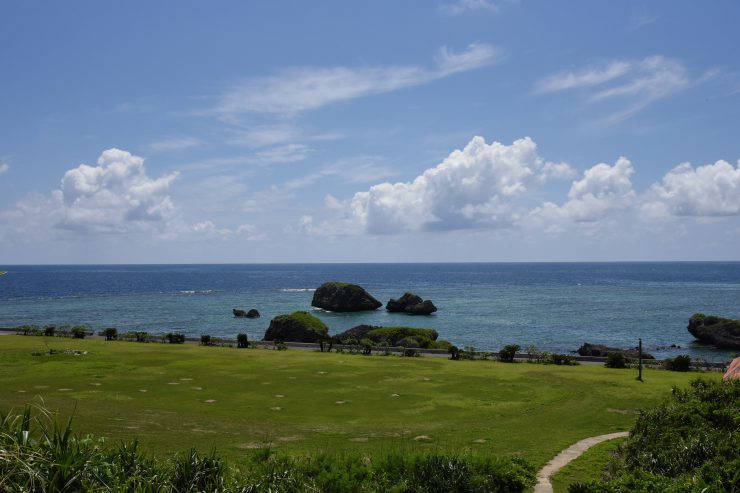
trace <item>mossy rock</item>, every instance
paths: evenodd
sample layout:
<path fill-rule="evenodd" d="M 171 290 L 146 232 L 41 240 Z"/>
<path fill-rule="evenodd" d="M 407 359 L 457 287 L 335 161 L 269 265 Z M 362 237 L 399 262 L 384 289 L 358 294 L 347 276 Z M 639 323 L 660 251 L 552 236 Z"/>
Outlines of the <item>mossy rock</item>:
<path fill-rule="evenodd" d="M 374 310 L 383 305 L 359 285 L 340 282 L 326 282 L 319 287 L 314 293 L 312 301 L 312 306 L 335 312 L 353 312 Z"/>
<path fill-rule="evenodd" d="M 279 315 L 271 320 L 270 325 L 266 331 L 264 336 L 264 340 L 269 341 L 279 340 L 287 342 L 294 342 L 315 343 L 322 339 L 328 338 L 328 328 L 322 321 L 310 313 L 303 311 L 297 311 L 290 314 Z"/>
<path fill-rule="evenodd" d="M 436 330 L 428 328 L 402 327 L 378 327 L 366 325 L 360 325 L 337 335 L 334 338 L 337 342 L 342 343 L 349 340 L 358 340 L 366 338 L 377 344 L 392 346 L 398 346 L 429 349 L 448 349 L 452 345 L 447 341 L 437 340 L 438 334 Z"/>
<path fill-rule="evenodd" d="M 736 320 L 710 315 L 705 315 L 701 313 L 696 313 L 689 319 L 689 323 L 687 329 L 695 338 L 704 343 L 711 344 L 724 349 L 740 349 L 740 320 Z"/>

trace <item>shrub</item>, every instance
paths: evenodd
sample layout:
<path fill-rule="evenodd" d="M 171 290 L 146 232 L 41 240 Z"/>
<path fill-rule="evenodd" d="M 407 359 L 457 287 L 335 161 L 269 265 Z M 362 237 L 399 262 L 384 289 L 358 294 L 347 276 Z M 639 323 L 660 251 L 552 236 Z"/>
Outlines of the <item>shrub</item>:
<path fill-rule="evenodd" d="M 205 334 L 200 336 L 200 344 L 204 346 L 209 346 L 214 345 L 214 343 L 210 335 L 205 335 Z"/>
<path fill-rule="evenodd" d="M 668 358 L 663 361 L 663 366 L 666 370 L 673 371 L 682 372 L 686 372 L 690 370 L 691 362 L 691 358 L 687 355 L 679 355 L 672 359 Z"/>
<path fill-rule="evenodd" d="M 183 344 L 185 341 L 185 336 L 183 333 L 177 332 L 170 332 L 166 334 L 165 335 L 165 339 L 171 344 Z"/>
<path fill-rule="evenodd" d="M 77 339 L 84 339 L 87 334 L 87 330 L 86 327 L 82 326 L 76 326 L 71 329 L 72 336 Z"/>
<path fill-rule="evenodd" d="M 504 362 L 509 362 L 509 363 L 513 362 L 517 351 L 521 348 L 519 345 L 514 344 L 512 345 L 507 345 L 498 353 L 498 357 L 499 361 Z"/>
<path fill-rule="evenodd" d="M 118 332 L 116 328 L 107 328 L 102 331 L 102 335 L 105 336 L 106 340 L 110 341 L 111 340 L 116 340 L 118 337 Z"/>
<path fill-rule="evenodd" d="M 55 335 L 56 327 L 54 326 L 46 326 L 44 329 L 44 336 L 52 337 Z"/>
<path fill-rule="evenodd" d="M 365 338 L 360 341 L 360 345 L 362 348 L 362 354 L 365 355 L 371 355 L 372 351 L 375 346 L 375 345 L 372 340 Z"/>
<path fill-rule="evenodd" d="M 571 366 L 580 364 L 571 356 L 562 354 L 553 353 L 548 356 L 547 363 L 558 365 Z"/>
<path fill-rule="evenodd" d="M 659 406 L 640 413 L 627 441 L 621 446 L 607 468 L 607 481 L 586 483 L 591 488 L 580 491 L 597 491 L 618 492 L 635 491 L 708 492 L 737 491 L 740 484 L 740 450 L 737 446 L 738 438 L 737 410 L 740 406 L 740 380 L 720 381 L 693 380 L 688 389 L 674 388 L 671 397 Z"/>
<path fill-rule="evenodd" d="M 605 363 L 605 367 L 610 368 L 626 368 L 626 360 L 623 353 L 619 352 L 609 352 L 607 356 Z"/>
<path fill-rule="evenodd" d="M 402 354 L 405 357 L 416 357 L 420 355 L 416 349 L 412 348 L 405 348 Z"/>
<path fill-rule="evenodd" d="M 274 343 L 276 350 L 281 351 L 287 350 L 288 349 L 284 341 L 278 340 L 277 339 Z"/>
<path fill-rule="evenodd" d="M 450 359 L 453 360 L 459 360 L 460 358 L 460 352 L 459 348 L 453 345 L 448 349 L 448 353 L 450 354 Z"/>
<path fill-rule="evenodd" d="M 248 337 L 246 333 L 239 333 L 237 336 L 237 347 L 240 348 L 245 348 L 249 347 Z"/>

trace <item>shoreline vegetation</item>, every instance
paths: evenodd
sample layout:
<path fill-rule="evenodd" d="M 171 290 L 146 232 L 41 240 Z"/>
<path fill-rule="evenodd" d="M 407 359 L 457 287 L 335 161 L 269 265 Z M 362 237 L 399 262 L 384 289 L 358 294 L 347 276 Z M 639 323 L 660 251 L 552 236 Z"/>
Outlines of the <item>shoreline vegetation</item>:
<path fill-rule="evenodd" d="M 275 349 L 279 350 L 292 349 L 315 351 L 319 352 L 360 353 L 367 355 L 386 355 L 444 357 L 455 360 L 459 359 L 501 361 L 501 352 L 507 348 L 497 351 L 482 351 L 472 347 L 459 348 L 449 345 L 444 348 L 416 347 L 376 344 L 369 345 L 365 342 L 354 340 L 347 343 L 329 339 L 325 339 L 318 342 L 301 342 L 277 340 L 247 340 L 246 334 L 239 334 L 234 338 L 213 337 L 206 334 L 196 337 L 188 337 L 182 332 L 152 333 L 141 331 L 118 332 L 116 328 L 107 328 L 96 332 L 86 326 L 44 326 L 25 325 L 11 328 L 0 328 L 0 335 L 9 334 L 28 336 L 84 339 L 85 338 L 114 341 L 162 344 L 183 344 L 220 347 Z M 516 346 L 513 357 L 504 357 L 508 361 L 539 363 L 548 363 L 557 365 L 580 364 L 606 364 L 615 358 L 609 354 L 602 356 L 587 354 L 563 354 L 541 351 L 534 346 L 510 345 L 506 347 Z M 684 361 L 688 358 L 688 369 L 711 371 L 725 371 L 732 358 L 720 363 L 681 356 L 659 360 L 647 356 L 642 363 L 645 368 L 656 368 L 673 369 L 672 362 L 677 358 Z M 637 366 L 637 360 L 632 349 L 617 349 L 613 348 L 617 354 L 626 354 L 615 367 L 620 368 Z M 398 329 L 393 327 L 378 327 L 375 329 Z"/>

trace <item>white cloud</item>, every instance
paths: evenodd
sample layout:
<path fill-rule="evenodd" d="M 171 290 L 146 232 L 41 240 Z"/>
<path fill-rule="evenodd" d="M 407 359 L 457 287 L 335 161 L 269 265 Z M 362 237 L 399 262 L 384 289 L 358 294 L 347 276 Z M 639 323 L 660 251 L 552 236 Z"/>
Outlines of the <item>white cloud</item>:
<path fill-rule="evenodd" d="M 258 234 L 256 226 L 249 224 L 242 224 L 233 229 L 222 227 L 218 227 L 212 220 L 206 220 L 189 225 L 181 232 L 180 237 L 188 237 L 196 239 L 222 239 L 231 238 L 237 236 L 241 236 L 250 241 L 254 241 L 264 239 L 266 235 Z"/>
<path fill-rule="evenodd" d="M 10 169 L 9 165 L 5 163 L 0 163 L 0 175 L 6 172 Z"/>
<path fill-rule="evenodd" d="M 556 228 L 564 222 L 592 222 L 603 219 L 613 212 L 631 208 L 635 203 L 636 195 L 632 187 L 631 176 L 635 173 L 630 161 L 621 156 L 613 166 L 603 163 L 594 166 L 583 173 L 582 179 L 573 182 L 568 194 L 569 200 L 560 206 L 550 202 L 546 202 L 532 211 L 528 219 L 540 220 L 552 228 Z"/>
<path fill-rule="evenodd" d="M 301 161 L 307 158 L 312 149 L 302 144 L 289 144 L 267 149 L 255 153 L 254 158 L 254 162 L 258 164 L 275 164 Z"/>
<path fill-rule="evenodd" d="M 617 122 L 630 117 L 654 102 L 674 95 L 688 88 L 694 83 L 702 80 L 692 81 L 685 66 L 679 61 L 661 56 L 651 56 L 638 61 L 615 60 L 599 67 L 590 67 L 580 71 L 563 72 L 546 77 L 535 85 L 535 91 L 539 93 L 550 93 L 559 91 L 580 89 L 588 91 L 586 102 L 591 104 L 611 100 L 619 101 L 623 107 L 607 117 L 607 122 Z"/>
<path fill-rule="evenodd" d="M 81 165 L 66 172 L 62 180 L 60 190 L 54 192 L 53 197 L 58 201 L 62 215 L 59 226 L 108 232 L 125 232 L 158 223 L 165 223 L 175 215 L 175 208 L 169 196 L 170 185 L 176 179 L 178 174 L 174 173 L 155 179 L 148 178 L 145 170 L 143 158 L 133 155 L 126 151 L 113 148 L 103 152 L 97 162 L 97 166 Z"/>
<path fill-rule="evenodd" d="M 669 171 L 660 182 L 652 185 L 643 198 L 642 210 L 649 218 L 658 219 L 673 216 L 685 216 L 706 217 L 740 215 L 740 160 L 736 167 L 722 159 L 714 163 L 694 168 L 688 163 L 684 163 Z"/>
<path fill-rule="evenodd" d="M 437 66 L 430 70 L 419 66 L 390 66 L 370 67 L 292 68 L 284 70 L 277 75 L 250 79 L 226 91 L 216 111 L 229 120 L 235 115 L 248 113 L 293 114 L 315 109 L 334 103 L 371 95 L 384 93 L 419 85 L 462 71 L 471 70 L 492 63 L 495 59 L 495 48 L 485 44 L 473 44 L 461 53 L 453 53 L 445 48 L 441 49 L 437 57 Z"/>
<path fill-rule="evenodd" d="M 540 93 L 545 93 L 577 88 L 586 87 L 602 84 L 624 75 L 631 70 L 631 64 L 624 61 L 613 61 L 601 66 L 590 67 L 576 72 L 570 71 L 558 73 L 547 77 L 543 79 L 536 84 L 536 91 Z"/>
<path fill-rule="evenodd" d="M 536 144 L 529 138 L 523 138 L 508 146 L 497 142 L 487 145 L 482 137 L 474 137 L 463 150 L 455 150 L 441 163 L 435 167 L 427 170 L 411 182 L 383 183 L 372 186 L 369 190 L 356 193 L 353 198 L 343 204 L 344 217 L 339 220 L 351 229 L 373 233 L 392 233 L 404 231 L 439 230 L 483 226 L 493 227 L 511 224 L 511 202 L 526 191 L 528 182 L 537 182 L 546 164 L 536 153 Z M 334 209 L 340 208 L 334 203 Z"/>
<path fill-rule="evenodd" d="M 202 144 L 202 140 L 192 137 L 183 137 L 179 138 L 174 138 L 157 141 L 149 144 L 148 148 L 157 152 L 174 152 L 183 150 L 198 146 Z"/>
<path fill-rule="evenodd" d="M 497 12 L 500 8 L 497 2 L 490 0 L 456 0 L 456 1 L 440 5 L 440 10 L 446 13 L 456 15 L 472 11 L 481 11 Z"/>

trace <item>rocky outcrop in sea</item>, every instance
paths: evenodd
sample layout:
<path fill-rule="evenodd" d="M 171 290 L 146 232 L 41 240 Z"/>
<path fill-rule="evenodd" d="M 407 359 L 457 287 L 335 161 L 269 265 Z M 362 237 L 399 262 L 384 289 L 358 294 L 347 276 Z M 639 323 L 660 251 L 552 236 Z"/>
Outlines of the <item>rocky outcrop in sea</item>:
<path fill-rule="evenodd" d="M 390 299 L 386 305 L 386 310 L 390 312 L 403 312 L 414 315 L 428 315 L 437 311 L 436 307 L 431 300 L 424 300 L 419 296 L 413 293 L 406 292 L 398 299 Z"/>
<path fill-rule="evenodd" d="M 326 282 L 319 287 L 314 293 L 312 301 L 312 306 L 335 312 L 347 312 L 368 311 L 378 309 L 382 304 L 359 285 L 339 282 Z"/>
<path fill-rule="evenodd" d="M 700 313 L 695 313 L 689 320 L 687 330 L 700 342 L 713 345 L 723 349 L 740 349 L 740 320 L 729 319 Z"/>

